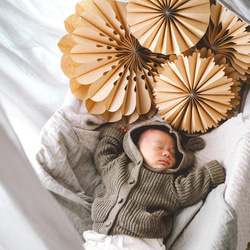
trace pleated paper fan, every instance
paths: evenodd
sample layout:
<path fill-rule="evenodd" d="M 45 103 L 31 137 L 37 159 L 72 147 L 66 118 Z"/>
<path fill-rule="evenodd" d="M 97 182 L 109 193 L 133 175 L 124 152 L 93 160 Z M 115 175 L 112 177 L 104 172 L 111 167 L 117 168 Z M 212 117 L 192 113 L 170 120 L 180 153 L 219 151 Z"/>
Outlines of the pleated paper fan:
<path fill-rule="evenodd" d="M 193 46 L 199 41 L 206 31 L 209 23 L 210 13 L 210 4 L 209 0 L 177 0 L 173 1 L 169 0 L 130 0 L 127 7 L 128 13 L 128 22 L 131 28 L 132 33 L 139 41 L 143 46 L 149 48 L 151 51 L 167 55 L 172 54 L 178 54 L 188 49 Z"/>
<path fill-rule="evenodd" d="M 242 86 L 242 82 L 239 79 L 239 75 L 236 70 L 232 67 L 230 67 L 226 60 L 227 59 L 220 54 L 213 55 L 215 54 L 213 53 L 212 53 L 211 49 L 202 48 L 199 52 L 200 52 L 201 56 L 201 58 L 206 58 L 210 56 L 211 56 L 214 58 L 215 64 L 220 66 L 223 65 L 225 66 L 224 70 L 225 74 L 225 76 L 232 79 L 233 84 L 231 87 L 231 92 L 234 93 L 234 98 L 231 99 L 231 101 L 232 109 L 228 110 L 227 114 L 227 118 L 233 117 L 235 114 L 236 110 L 236 106 L 240 104 L 240 101 L 241 97 L 239 94 L 240 91 Z"/>
<path fill-rule="evenodd" d="M 136 38 L 132 36 L 126 20 L 126 9 L 127 3 L 110 0 L 92 0 L 89 6 L 89 9 L 80 14 L 81 25 L 77 25 L 72 33 L 68 34 L 67 41 L 61 39 L 60 46 L 63 47 L 71 46 L 70 53 L 68 48 L 63 57 L 70 58 L 68 61 L 62 59 L 62 68 L 65 73 L 70 79 L 70 85 L 72 93 L 82 100 L 86 100 L 86 106 L 89 112 L 93 114 L 103 114 L 108 121 L 117 121 L 121 119 L 125 122 L 130 123 L 141 117 L 150 117 L 154 114 L 156 110 L 153 103 L 153 97 L 152 93 L 155 85 L 155 78 L 157 67 L 161 65 L 165 60 L 163 55 L 155 53 L 141 46 Z"/>
<path fill-rule="evenodd" d="M 231 99 L 231 103 L 233 107 L 232 109 L 227 112 L 229 118 L 235 115 L 236 110 L 236 106 L 240 104 L 240 101 L 241 97 L 239 94 L 240 91 L 242 86 L 242 82 L 240 81 L 238 72 L 232 67 L 230 67 L 226 60 L 226 59 L 223 55 L 219 54 L 214 54 L 211 49 L 208 49 L 204 47 L 203 48 L 199 50 L 195 47 L 193 47 L 193 48 L 183 53 L 185 56 L 189 56 L 193 54 L 194 52 L 198 52 L 200 53 L 200 57 L 203 58 L 213 57 L 215 64 L 220 66 L 223 65 L 225 66 L 224 70 L 225 74 L 225 76 L 232 79 L 233 83 L 232 87 L 231 85 L 231 90 L 234 94 L 235 95 L 233 99 Z M 172 61 L 178 57 L 174 55 L 170 56 L 171 61 Z"/>
<path fill-rule="evenodd" d="M 80 85 L 76 78 L 75 77 L 75 73 L 76 69 L 80 66 L 80 64 L 74 61 L 71 56 L 71 51 L 74 46 L 78 45 L 78 43 L 73 40 L 72 34 L 74 31 L 76 29 L 83 26 L 83 25 L 80 18 L 80 14 L 90 9 L 90 5 L 93 0 L 85 0 L 77 3 L 75 7 L 76 14 L 73 14 L 66 19 L 64 23 L 65 24 L 65 28 L 68 33 L 68 34 L 61 38 L 61 39 L 58 44 L 58 46 L 63 54 L 61 61 L 61 66 L 64 73 L 70 80 L 70 87 L 73 94 L 78 98 L 82 100 L 86 98 L 89 86 Z"/>
<path fill-rule="evenodd" d="M 242 80 L 247 80 L 247 74 L 250 74 L 250 33 L 247 29 L 248 25 L 242 21 L 234 14 L 217 2 L 216 4 L 211 4 L 211 17 L 208 30 L 203 38 L 197 46 L 200 48 L 203 47 L 209 48 L 216 54 L 220 54 L 224 56 L 229 64 L 231 66 L 238 72 L 239 76 Z"/>
<path fill-rule="evenodd" d="M 234 84 L 231 78 L 225 76 L 224 67 L 223 65 L 216 65 L 212 56 L 205 58 L 201 58 L 200 53 L 195 52 L 190 56 L 178 55 L 177 59 L 172 62 L 167 62 L 164 66 L 157 78 L 156 86 L 154 90 L 155 102 L 159 113 L 164 119 L 178 130 L 182 130 L 188 133 L 193 133 L 200 132 L 204 133 L 210 128 L 217 127 L 220 121 L 227 118 L 227 112 L 233 108 L 231 101 L 236 95 L 231 90 L 232 85 Z"/>

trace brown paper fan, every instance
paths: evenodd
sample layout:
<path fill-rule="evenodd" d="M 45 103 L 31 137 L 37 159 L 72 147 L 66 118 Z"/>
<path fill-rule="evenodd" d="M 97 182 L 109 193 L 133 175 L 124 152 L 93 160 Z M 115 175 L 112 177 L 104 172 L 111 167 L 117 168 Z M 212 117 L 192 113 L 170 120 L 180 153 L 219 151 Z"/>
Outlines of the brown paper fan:
<path fill-rule="evenodd" d="M 225 74 L 225 76 L 232 79 L 233 84 L 231 87 L 231 92 L 234 93 L 234 98 L 231 99 L 231 101 L 232 109 L 227 111 L 227 118 L 233 117 L 235 114 L 236 110 L 236 106 L 240 104 L 240 102 L 241 96 L 239 95 L 242 85 L 241 81 L 239 79 L 239 75 L 236 70 L 232 67 L 230 67 L 226 60 L 227 59 L 220 54 L 214 55 L 210 49 L 203 48 L 199 51 L 201 55 L 201 58 L 207 58 L 211 56 L 215 59 L 214 60 L 215 64 L 220 66 L 223 65 L 225 66 L 224 70 Z"/>
<path fill-rule="evenodd" d="M 62 68 L 65 73 L 70 79 L 70 85 L 72 93 L 82 100 L 86 100 L 86 106 L 89 112 L 95 114 L 103 114 L 108 121 L 116 121 L 121 119 L 125 122 L 130 123 L 141 117 L 147 116 L 151 116 L 156 112 L 153 102 L 152 92 L 155 85 L 154 75 L 156 74 L 156 68 L 161 65 L 164 61 L 163 55 L 153 53 L 139 44 L 138 40 L 132 36 L 126 20 L 126 3 L 109 0 L 94 0 L 90 5 L 90 11 L 84 11 L 81 15 L 81 26 L 77 26 L 72 34 L 69 34 L 67 43 L 62 39 L 60 45 L 62 47 L 67 45 L 71 46 L 70 53 L 64 56 L 70 57 L 69 61 L 62 60 Z"/>
<path fill-rule="evenodd" d="M 202 40 L 197 45 L 199 48 L 204 47 L 210 48 L 215 54 L 220 54 L 226 58 L 228 63 L 238 72 L 239 76 L 242 80 L 246 80 L 246 74 L 250 74 L 250 34 L 247 30 L 247 24 L 240 20 L 239 20 L 237 16 L 218 3 L 211 5 L 211 17 L 208 30 Z"/>
<path fill-rule="evenodd" d="M 178 0 L 173 1 L 167 0 L 162 1 L 156 0 L 130 0 L 127 7 L 128 13 L 128 22 L 131 28 L 132 33 L 139 41 L 143 46 L 149 48 L 151 51 L 161 53 L 167 55 L 175 53 L 178 54 L 188 49 L 193 46 L 199 41 L 206 31 L 209 23 L 210 13 L 210 4 L 209 0 L 188 0 L 190 1 Z"/>
<path fill-rule="evenodd" d="M 217 127 L 220 120 L 227 118 L 227 112 L 232 109 L 231 101 L 235 95 L 231 90 L 231 86 L 233 85 L 232 79 L 225 76 L 224 67 L 223 65 L 220 66 L 215 64 L 213 57 L 203 58 L 200 57 L 200 53 L 194 52 L 193 55 L 187 57 L 180 54 L 175 61 L 166 63 L 160 73 L 154 90 L 155 102 L 159 113 L 166 121 L 176 128 L 191 133 L 200 132 L 204 133 L 210 128 Z"/>
<path fill-rule="evenodd" d="M 240 104 L 240 101 L 241 97 L 239 93 L 241 89 L 242 85 L 242 83 L 239 79 L 239 75 L 237 71 L 232 67 L 230 67 L 226 60 L 226 59 L 223 55 L 219 54 L 214 54 L 211 49 L 208 49 L 204 47 L 200 50 L 199 50 L 195 47 L 193 47 L 193 48 L 183 53 L 185 56 L 189 56 L 193 54 L 193 52 L 199 52 L 201 58 L 207 58 L 212 56 L 214 60 L 215 64 L 220 66 L 223 65 L 225 66 L 224 70 L 225 74 L 225 76 L 232 79 L 233 85 L 231 86 L 231 90 L 235 95 L 233 99 L 231 101 L 233 108 L 227 112 L 229 118 L 235 115 L 236 110 L 236 106 Z M 172 61 L 175 60 L 178 56 L 172 55 L 168 58 Z"/>

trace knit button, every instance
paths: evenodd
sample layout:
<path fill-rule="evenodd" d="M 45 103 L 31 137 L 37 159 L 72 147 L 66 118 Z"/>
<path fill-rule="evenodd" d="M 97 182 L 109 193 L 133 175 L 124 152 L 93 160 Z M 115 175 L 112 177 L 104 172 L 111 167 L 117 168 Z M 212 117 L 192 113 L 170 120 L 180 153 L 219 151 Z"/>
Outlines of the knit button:
<path fill-rule="evenodd" d="M 129 185 L 134 184 L 135 181 L 132 179 L 131 178 L 128 182 L 128 184 L 131 184 Z"/>
<path fill-rule="evenodd" d="M 111 223 L 110 221 L 106 223 L 105 226 L 108 227 L 112 224 Z"/>
<path fill-rule="evenodd" d="M 118 203 L 122 203 L 123 202 L 123 198 L 119 198 Z"/>

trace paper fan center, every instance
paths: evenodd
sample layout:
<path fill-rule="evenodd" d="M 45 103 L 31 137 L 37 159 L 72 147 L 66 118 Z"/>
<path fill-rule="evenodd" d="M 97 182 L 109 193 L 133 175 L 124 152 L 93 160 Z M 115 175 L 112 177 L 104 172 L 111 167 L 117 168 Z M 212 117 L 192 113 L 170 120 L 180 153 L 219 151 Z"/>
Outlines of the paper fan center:
<path fill-rule="evenodd" d="M 125 64 L 128 63 L 132 66 L 135 67 L 136 67 L 137 63 L 142 61 L 143 55 L 145 49 L 139 44 L 138 40 L 131 35 L 126 42 L 127 43 L 122 44 L 121 51 L 121 53 L 117 56 L 123 57 L 123 60 L 125 60 Z"/>
<path fill-rule="evenodd" d="M 168 19 L 174 15 L 174 11 L 170 8 L 168 7 L 170 6 L 164 6 L 166 7 L 162 9 L 162 13 L 165 18 Z"/>
<path fill-rule="evenodd" d="M 140 56 L 140 49 L 138 45 L 134 44 L 132 44 L 130 49 L 128 50 L 128 54 L 131 56 L 136 58 L 136 57 Z"/>
<path fill-rule="evenodd" d="M 196 90 L 195 92 L 194 90 L 190 92 L 190 99 L 193 99 L 191 100 L 196 99 L 197 95 Z"/>

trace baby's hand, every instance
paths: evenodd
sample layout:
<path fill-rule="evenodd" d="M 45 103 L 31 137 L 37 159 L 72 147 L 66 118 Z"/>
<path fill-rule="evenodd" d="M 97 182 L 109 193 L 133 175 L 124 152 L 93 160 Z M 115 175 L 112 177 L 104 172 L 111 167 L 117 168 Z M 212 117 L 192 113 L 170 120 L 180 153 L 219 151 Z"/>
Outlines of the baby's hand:
<path fill-rule="evenodd" d="M 118 126 L 118 130 L 119 130 L 123 133 L 125 134 L 128 130 L 127 128 L 121 125 Z"/>

